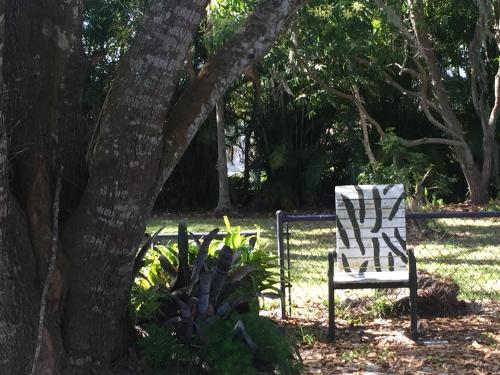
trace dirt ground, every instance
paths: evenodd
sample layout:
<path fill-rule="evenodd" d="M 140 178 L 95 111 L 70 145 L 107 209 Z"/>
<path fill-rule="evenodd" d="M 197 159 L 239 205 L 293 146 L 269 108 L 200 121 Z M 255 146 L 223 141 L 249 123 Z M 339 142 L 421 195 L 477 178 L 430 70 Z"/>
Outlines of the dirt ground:
<path fill-rule="evenodd" d="M 420 318 L 421 341 L 417 343 L 408 338 L 409 319 L 377 319 L 354 326 L 348 326 L 339 321 L 336 343 L 327 340 L 327 317 L 310 315 L 286 320 L 284 324 L 290 328 L 295 328 L 300 342 L 299 350 L 305 369 L 304 374 L 500 374 L 500 302 L 479 305 L 475 305 L 475 312 L 459 316 Z"/>
<path fill-rule="evenodd" d="M 483 304 L 471 304 L 468 314 L 444 317 L 420 318 L 421 341 L 417 343 L 408 338 L 409 318 L 376 319 L 351 326 L 340 320 L 338 321 L 337 339 L 334 343 L 327 339 L 327 315 L 317 313 L 325 309 L 311 307 L 303 316 L 282 320 L 278 319 L 276 310 L 263 314 L 273 318 L 290 332 L 294 332 L 299 343 L 298 351 L 304 366 L 303 374 L 363 374 L 367 375 L 390 374 L 410 374 L 414 375 L 433 374 L 481 374 L 496 375 L 500 374 L 500 302 Z M 72 371 L 73 375 L 139 375 L 143 373 L 137 369 L 137 360 L 130 359 L 127 363 L 117 364 L 117 369 L 106 371 L 98 368 L 94 371 Z"/>

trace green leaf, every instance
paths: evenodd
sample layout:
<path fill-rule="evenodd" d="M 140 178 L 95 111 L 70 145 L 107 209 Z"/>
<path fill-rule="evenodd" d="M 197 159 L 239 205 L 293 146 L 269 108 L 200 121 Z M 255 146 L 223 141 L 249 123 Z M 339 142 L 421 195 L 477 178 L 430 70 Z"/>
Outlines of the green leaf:
<path fill-rule="evenodd" d="M 352 5 L 353 12 L 354 11 L 358 12 L 364 9 L 364 5 L 360 2 L 358 1 L 354 1 Z"/>
<path fill-rule="evenodd" d="M 371 21 L 371 24 L 373 29 L 373 33 L 374 33 L 378 32 L 381 28 L 382 23 L 381 19 L 377 18 L 373 18 Z"/>
<path fill-rule="evenodd" d="M 232 232 L 230 222 L 228 216 L 224 216 L 223 218 L 226 229 L 228 233 L 231 233 Z"/>

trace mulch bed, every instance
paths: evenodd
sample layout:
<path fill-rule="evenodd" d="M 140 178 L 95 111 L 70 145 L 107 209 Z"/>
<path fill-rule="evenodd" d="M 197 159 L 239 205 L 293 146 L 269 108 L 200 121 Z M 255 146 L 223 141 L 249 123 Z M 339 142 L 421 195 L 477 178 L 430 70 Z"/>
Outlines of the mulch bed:
<path fill-rule="evenodd" d="M 339 320 L 336 343 L 327 340 L 327 317 L 313 313 L 325 309 L 313 309 L 305 316 L 287 319 L 281 322 L 289 329 L 293 329 L 297 334 L 300 342 L 298 350 L 305 368 L 304 374 L 500 374 L 500 302 L 480 304 L 470 304 L 476 312 L 457 316 L 448 316 L 420 319 L 422 340 L 419 344 L 408 338 L 409 321 L 408 317 L 392 319 L 377 319 L 355 326 L 348 326 Z"/>

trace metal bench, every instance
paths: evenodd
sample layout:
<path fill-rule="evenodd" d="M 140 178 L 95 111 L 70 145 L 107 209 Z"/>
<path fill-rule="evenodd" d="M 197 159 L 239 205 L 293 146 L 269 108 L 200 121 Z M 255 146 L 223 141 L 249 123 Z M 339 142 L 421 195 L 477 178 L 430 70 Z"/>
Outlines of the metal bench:
<path fill-rule="evenodd" d="M 402 184 L 392 184 L 390 185 L 359 185 L 339 186 L 335 187 L 335 195 L 337 222 L 336 241 L 336 252 L 331 251 L 328 257 L 329 265 L 328 269 L 329 289 L 329 337 L 335 340 L 335 312 L 334 295 L 336 289 L 363 289 L 410 288 L 411 336 L 415 341 L 418 337 L 417 322 L 417 286 L 416 263 L 413 251 L 406 248 L 406 223 L 404 203 L 404 189 Z M 337 262 L 337 272 L 334 271 Z"/>

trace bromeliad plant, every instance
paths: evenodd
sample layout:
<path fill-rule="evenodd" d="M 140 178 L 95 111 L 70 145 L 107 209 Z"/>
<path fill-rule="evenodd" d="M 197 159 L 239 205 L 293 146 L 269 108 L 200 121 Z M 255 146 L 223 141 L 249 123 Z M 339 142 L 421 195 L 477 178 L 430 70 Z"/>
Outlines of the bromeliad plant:
<path fill-rule="evenodd" d="M 143 355 L 147 363 L 164 363 L 156 357 L 164 351 L 154 349 L 155 343 L 166 341 L 164 335 L 193 354 L 189 367 L 194 363 L 204 368 L 219 372 L 221 368 L 239 364 L 237 360 L 223 364 L 215 362 L 217 349 L 211 347 L 217 342 L 211 335 L 215 331 L 233 327 L 229 332 L 222 335 L 230 340 L 226 346 L 235 357 L 247 356 L 256 367 L 265 363 L 269 366 L 282 368 L 282 373 L 289 373 L 293 367 L 288 363 L 293 356 L 293 348 L 282 334 L 274 335 L 282 337 L 274 343 L 268 343 L 271 347 L 281 341 L 279 353 L 288 353 L 285 358 L 271 360 L 259 358 L 268 351 L 258 347 L 253 337 L 257 336 L 258 329 L 253 329 L 260 324 L 266 325 L 273 324 L 258 316 L 259 305 L 258 296 L 278 297 L 279 290 L 276 286 L 278 273 L 276 258 L 260 246 L 258 237 L 246 237 L 240 234 L 240 227 L 232 228 L 225 217 L 227 233 L 223 241 L 214 240 L 219 230 L 215 228 L 200 240 L 189 241 L 189 234 L 184 224 L 179 224 L 177 244 L 166 246 L 157 245 L 150 251 L 146 252 L 137 278 L 132 301 L 137 311 L 137 324 L 150 334 L 143 341 L 144 346 Z M 164 352 L 164 361 L 187 357 Z M 252 322 L 253 335 L 248 332 L 244 322 Z M 233 353 L 238 347 L 246 353 Z M 240 370 L 231 366 L 234 371 Z"/>
<path fill-rule="evenodd" d="M 259 245 L 259 233 L 254 237 L 241 236 L 240 227 L 231 227 L 229 221 L 225 218 L 227 233 L 223 241 L 214 240 L 219 229 L 212 230 L 200 240 L 193 236 L 193 241 L 189 243 L 189 234 L 185 224 L 179 224 L 177 244 L 153 246 L 151 251 L 145 252 L 134 289 L 132 301 L 136 309 L 139 323 L 146 321 L 158 323 L 171 322 L 178 318 L 184 322 L 188 319 L 194 320 L 216 314 L 222 317 L 235 309 L 247 311 L 251 309 L 258 310 L 257 297 L 262 296 L 273 298 L 278 297 L 279 289 L 275 286 L 278 282 L 277 258 Z"/>

